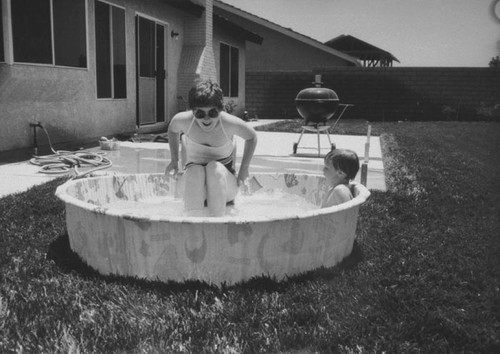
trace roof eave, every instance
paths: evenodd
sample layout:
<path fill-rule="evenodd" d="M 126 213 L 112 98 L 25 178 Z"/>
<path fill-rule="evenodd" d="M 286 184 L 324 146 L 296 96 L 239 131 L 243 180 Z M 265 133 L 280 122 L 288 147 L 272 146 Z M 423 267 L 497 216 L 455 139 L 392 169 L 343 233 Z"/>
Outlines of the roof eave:
<path fill-rule="evenodd" d="M 184 11 L 194 15 L 200 18 L 205 10 L 205 7 L 201 5 L 195 3 L 189 0 L 159 0 L 162 2 L 173 7 Z"/>
<path fill-rule="evenodd" d="M 340 35 L 336 37 L 325 42 L 325 45 L 331 48 L 332 45 L 335 46 L 335 44 L 342 44 L 339 42 L 346 41 L 351 41 L 355 43 L 359 43 L 369 49 L 367 50 L 361 50 L 359 54 L 368 53 L 371 49 L 375 53 L 383 54 L 387 57 L 394 61 L 400 62 L 393 54 L 380 48 L 373 45 L 358 38 L 350 35 Z M 359 57 L 356 53 L 351 54 L 355 57 Z M 336 50 L 341 50 L 340 48 Z M 348 52 L 348 50 L 345 51 Z"/>
<path fill-rule="evenodd" d="M 220 25 L 221 27 L 225 28 L 232 33 L 236 33 L 241 35 L 245 40 L 261 45 L 263 41 L 263 37 L 260 36 L 236 24 L 228 19 L 224 17 L 214 13 L 214 24 Z"/>
<path fill-rule="evenodd" d="M 322 43 L 309 37 L 274 23 L 270 21 L 232 6 L 219 0 L 215 0 L 213 6 L 247 19 L 258 24 L 276 31 L 328 53 L 352 63 L 357 66 L 362 66 L 357 58 L 351 56 L 329 47 Z"/>

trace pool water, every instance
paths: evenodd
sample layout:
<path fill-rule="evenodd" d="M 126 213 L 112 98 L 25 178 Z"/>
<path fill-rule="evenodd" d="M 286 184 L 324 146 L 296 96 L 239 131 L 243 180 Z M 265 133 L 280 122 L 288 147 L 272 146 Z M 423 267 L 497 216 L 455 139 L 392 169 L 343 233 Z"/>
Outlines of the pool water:
<path fill-rule="evenodd" d="M 236 197 L 234 204 L 226 207 L 226 216 L 237 218 L 258 217 L 292 217 L 303 213 L 306 211 L 317 209 L 316 205 L 307 201 L 298 195 L 287 193 L 279 189 L 266 191 L 262 190 L 255 192 L 250 195 L 240 194 Z M 119 200 L 102 206 L 112 213 L 133 215 L 137 217 L 151 218 L 155 219 L 167 216 L 174 216 L 179 217 L 184 216 L 209 217 L 208 208 L 204 208 L 203 210 L 186 212 L 182 198 L 176 198 L 169 195 L 145 199 L 137 201 L 123 200 Z"/>

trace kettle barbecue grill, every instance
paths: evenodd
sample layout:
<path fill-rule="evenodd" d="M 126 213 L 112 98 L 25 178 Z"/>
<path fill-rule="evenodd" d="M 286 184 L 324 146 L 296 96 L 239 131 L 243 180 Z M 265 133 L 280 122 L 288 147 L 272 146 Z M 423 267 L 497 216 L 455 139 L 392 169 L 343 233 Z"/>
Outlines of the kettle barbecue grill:
<path fill-rule="evenodd" d="M 330 140 L 329 129 L 333 130 L 346 110 L 346 109 L 354 105 L 350 104 L 340 104 L 338 95 L 332 89 L 322 88 L 321 75 L 315 75 L 315 82 L 313 82 L 314 87 L 304 89 L 299 92 L 295 98 L 296 108 L 298 112 L 305 122 L 302 128 L 300 136 L 297 142 L 293 144 L 293 154 L 297 154 L 297 149 L 305 131 L 317 132 L 318 141 L 318 158 L 320 155 L 320 132 L 326 133 L 332 151 L 337 146 Z M 330 122 L 337 113 L 337 116 L 333 126 Z"/>

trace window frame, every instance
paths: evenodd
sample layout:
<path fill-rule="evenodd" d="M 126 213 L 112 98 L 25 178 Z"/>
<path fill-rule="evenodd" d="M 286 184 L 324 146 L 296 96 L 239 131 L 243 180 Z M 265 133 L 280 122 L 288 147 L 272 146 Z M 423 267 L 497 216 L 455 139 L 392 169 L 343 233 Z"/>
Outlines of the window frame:
<path fill-rule="evenodd" d="M 94 58 L 96 67 L 95 74 L 95 92 L 97 100 L 128 100 L 127 87 L 127 72 L 126 68 L 127 50 L 126 16 L 126 8 L 104 0 L 95 0 L 94 5 L 98 2 L 108 5 L 110 10 L 109 13 L 109 26 L 110 46 L 109 51 L 110 71 L 111 97 L 98 97 L 97 78 L 98 73 L 97 66 L 97 42 L 98 40 L 97 35 L 98 35 L 96 30 L 95 32 L 96 24 L 95 20 L 96 18 L 94 9 L 94 37 L 96 45 L 96 49 L 94 52 Z M 116 93 L 115 88 L 114 56 L 113 29 L 113 7 L 123 10 L 124 14 L 124 39 L 125 75 L 125 97 L 114 97 Z"/>
<path fill-rule="evenodd" d="M 31 65 L 36 66 L 60 68 L 80 70 L 84 70 L 88 71 L 89 67 L 89 34 L 88 36 L 89 30 L 88 19 L 89 15 L 88 0 L 83 0 L 85 11 L 84 17 L 85 27 L 85 54 L 86 62 L 84 67 L 80 67 L 55 64 L 56 60 L 54 34 L 54 4 L 53 0 L 49 0 L 50 12 L 51 49 L 52 63 L 42 63 L 18 61 L 15 60 L 14 45 L 14 36 L 12 6 L 9 0 L 9 8 L 8 25 L 10 29 L 9 34 L 9 39 L 11 62 L 12 64 Z M 4 54 L 6 57 L 6 48 L 4 48 Z"/>
<path fill-rule="evenodd" d="M 4 11 L 3 6 L 3 2 L 0 0 L 0 42 L 1 52 L 0 59 L 0 63 L 5 63 L 6 61 L 6 54 L 4 36 L 5 38 L 4 26 L 3 15 Z"/>
<path fill-rule="evenodd" d="M 223 62 L 222 57 L 222 46 L 228 47 L 228 56 L 229 54 L 228 63 L 228 67 L 223 69 L 227 75 L 228 84 L 228 88 L 227 93 L 224 89 L 224 97 L 231 98 L 238 98 L 240 93 L 239 85 L 240 81 L 240 48 L 229 44 L 225 42 L 220 42 L 219 49 L 219 82 L 221 87 L 225 86 L 225 83 L 222 83 L 222 74 L 223 70 L 222 66 Z M 234 50 L 236 50 L 238 55 L 236 75 L 236 86 L 233 90 L 233 75 L 234 77 L 233 68 L 233 59 L 232 55 Z M 237 93 L 234 96 L 233 93 Z"/>

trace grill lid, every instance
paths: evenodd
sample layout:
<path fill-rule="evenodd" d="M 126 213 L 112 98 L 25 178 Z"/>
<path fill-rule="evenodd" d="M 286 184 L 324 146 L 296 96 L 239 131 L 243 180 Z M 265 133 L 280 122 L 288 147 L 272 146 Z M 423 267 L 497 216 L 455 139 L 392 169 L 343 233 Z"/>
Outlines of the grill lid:
<path fill-rule="evenodd" d="M 321 80 L 321 75 L 315 75 L 315 82 L 311 83 L 316 87 L 312 87 L 301 90 L 297 95 L 295 101 L 301 102 L 310 101 L 339 101 L 339 98 L 335 91 L 330 89 L 321 87 L 322 83 Z"/>

